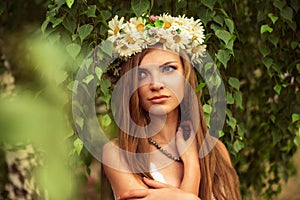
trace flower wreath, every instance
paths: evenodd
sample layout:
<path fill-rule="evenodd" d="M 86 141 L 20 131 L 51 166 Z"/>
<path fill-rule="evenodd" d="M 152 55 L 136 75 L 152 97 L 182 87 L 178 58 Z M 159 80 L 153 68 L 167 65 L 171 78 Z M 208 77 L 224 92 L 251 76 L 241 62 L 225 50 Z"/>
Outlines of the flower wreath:
<path fill-rule="evenodd" d="M 148 47 L 160 42 L 165 50 L 167 48 L 178 53 L 181 49 L 185 50 L 190 57 L 192 63 L 201 63 L 201 58 L 205 52 L 206 46 L 204 44 L 204 29 L 200 20 L 201 19 L 194 20 L 194 18 L 188 18 L 184 16 L 174 17 L 168 14 L 162 14 L 164 15 L 156 16 L 152 15 L 148 17 L 135 17 L 131 18 L 126 22 L 124 22 L 124 17 L 120 18 L 116 15 L 108 24 L 110 29 L 108 32 L 108 40 L 112 42 L 114 46 L 114 53 L 118 54 L 124 60 Z"/>

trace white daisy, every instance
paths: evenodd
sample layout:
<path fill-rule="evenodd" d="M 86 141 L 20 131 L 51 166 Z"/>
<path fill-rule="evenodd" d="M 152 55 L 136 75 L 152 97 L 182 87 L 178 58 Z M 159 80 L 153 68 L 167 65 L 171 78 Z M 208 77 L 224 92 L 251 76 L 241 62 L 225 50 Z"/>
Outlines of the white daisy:
<path fill-rule="evenodd" d="M 116 52 L 122 57 L 128 57 L 142 50 L 142 45 L 140 44 L 144 41 L 140 38 L 139 34 L 133 32 L 130 34 L 122 34 L 122 37 L 119 37 L 117 41 L 116 39 L 115 46 Z"/>
<path fill-rule="evenodd" d="M 126 30 L 125 28 L 125 31 L 129 31 L 128 29 L 133 30 L 131 31 L 136 30 L 142 32 L 140 31 L 144 31 L 146 22 L 146 20 L 140 17 L 138 18 L 131 18 L 129 22 L 128 21 L 128 26 Z"/>
<path fill-rule="evenodd" d="M 170 28 L 175 20 L 176 19 L 171 16 L 172 15 L 165 14 L 164 14 L 158 18 L 164 22 L 163 28 L 166 29 Z"/>
<path fill-rule="evenodd" d="M 167 43 L 166 41 L 166 46 L 170 49 L 177 52 L 180 52 L 180 49 L 186 49 L 186 46 L 184 45 L 188 44 L 189 40 L 188 39 L 185 35 L 181 34 L 173 34 L 171 37 L 171 34 L 168 38 Z"/>
<path fill-rule="evenodd" d="M 118 15 L 116 15 L 111 21 L 110 20 L 108 25 L 110 29 L 109 31 L 108 29 L 108 34 L 111 36 L 115 36 L 119 34 L 119 31 L 123 28 L 125 24 L 123 23 L 124 19 L 124 17 L 122 17 L 119 21 L 118 19 Z"/>
<path fill-rule="evenodd" d="M 203 57 L 204 53 L 206 50 L 206 45 L 196 45 L 198 46 L 193 46 L 189 48 L 186 50 L 189 55 L 191 56 L 191 59 L 193 63 L 202 63 L 202 61 L 201 57 Z"/>

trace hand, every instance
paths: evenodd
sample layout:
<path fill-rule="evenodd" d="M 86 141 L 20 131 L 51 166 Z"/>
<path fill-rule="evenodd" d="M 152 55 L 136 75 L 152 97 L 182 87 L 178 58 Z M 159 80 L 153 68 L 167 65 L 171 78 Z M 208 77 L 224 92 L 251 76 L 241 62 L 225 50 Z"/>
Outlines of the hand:
<path fill-rule="evenodd" d="M 131 190 L 124 193 L 117 199 L 122 200 L 133 200 L 137 199 L 150 200 L 155 200 L 166 199 L 167 196 L 169 198 L 167 199 L 178 200 L 200 200 L 198 197 L 190 193 L 187 193 L 181 190 L 170 185 L 166 184 L 153 180 L 147 178 L 143 178 L 144 183 L 152 189 L 141 189 Z"/>
<path fill-rule="evenodd" d="M 181 123 L 176 135 L 176 145 L 182 160 L 183 160 L 184 164 L 187 164 L 187 162 L 199 162 L 198 152 L 197 145 L 197 141 L 195 133 L 193 129 L 192 124 L 190 121 L 185 121 Z"/>

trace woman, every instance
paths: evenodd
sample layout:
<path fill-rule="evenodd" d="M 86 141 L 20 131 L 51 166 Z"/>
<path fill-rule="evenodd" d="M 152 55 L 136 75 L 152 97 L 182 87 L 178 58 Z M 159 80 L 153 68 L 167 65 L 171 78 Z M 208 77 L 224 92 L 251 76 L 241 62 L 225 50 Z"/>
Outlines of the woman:
<path fill-rule="evenodd" d="M 120 96 L 121 103 L 117 115 L 121 117 L 117 121 L 120 128 L 118 138 L 104 146 L 102 160 L 104 164 L 104 171 L 110 183 L 115 194 L 118 199 L 175 199 L 240 199 L 238 184 L 238 178 L 234 169 L 231 164 L 229 155 L 224 145 L 216 139 L 209 136 L 200 100 L 199 92 L 191 96 L 198 84 L 197 77 L 187 53 L 195 53 L 196 57 L 189 54 L 193 62 L 199 58 L 200 53 L 192 50 L 196 47 L 203 50 L 202 40 L 196 32 L 200 32 L 199 20 L 189 19 L 184 17 L 174 18 L 168 15 L 163 15 L 146 22 L 141 18 L 134 18 L 124 25 L 122 19 L 118 22 L 110 23 L 111 33 L 110 39 L 114 44 L 120 55 L 127 57 L 121 68 L 121 76 L 128 77 L 123 80 L 126 86 L 122 88 Z M 200 159 L 198 153 L 201 147 L 209 151 L 212 144 L 216 144 L 206 156 Z M 137 32 L 131 31 L 129 35 L 127 30 L 134 26 Z M 129 99 L 128 110 L 126 108 L 126 99 L 130 95 Z M 193 44 L 196 35 L 199 43 Z M 146 41 L 148 45 L 144 45 L 141 41 Z M 124 115 L 129 110 L 130 116 Z M 117 164 L 118 168 L 110 167 Z"/>

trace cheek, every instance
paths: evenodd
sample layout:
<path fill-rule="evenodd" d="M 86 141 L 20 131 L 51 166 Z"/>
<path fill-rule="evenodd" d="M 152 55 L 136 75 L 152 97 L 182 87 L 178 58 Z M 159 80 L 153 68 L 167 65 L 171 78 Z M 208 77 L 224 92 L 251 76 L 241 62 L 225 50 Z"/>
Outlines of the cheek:
<path fill-rule="evenodd" d="M 169 83 L 168 81 L 168 86 L 169 90 L 173 93 L 176 98 L 178 102 L 181 102 L 184 96 L 184 78 L 180 76 L 181 77 L 177 77 L 173 79 L 170 79 Z"/>
<path fill-rule="evenodd" d="M 138 89 L 138 94 L 140 102 L 143 104 L 145 103 L 145 99 L 144 99 L 146 96 L 147 90 L 146 86 L 147 87 L 145 84 L 144 86 L 140 86 Z"/>

